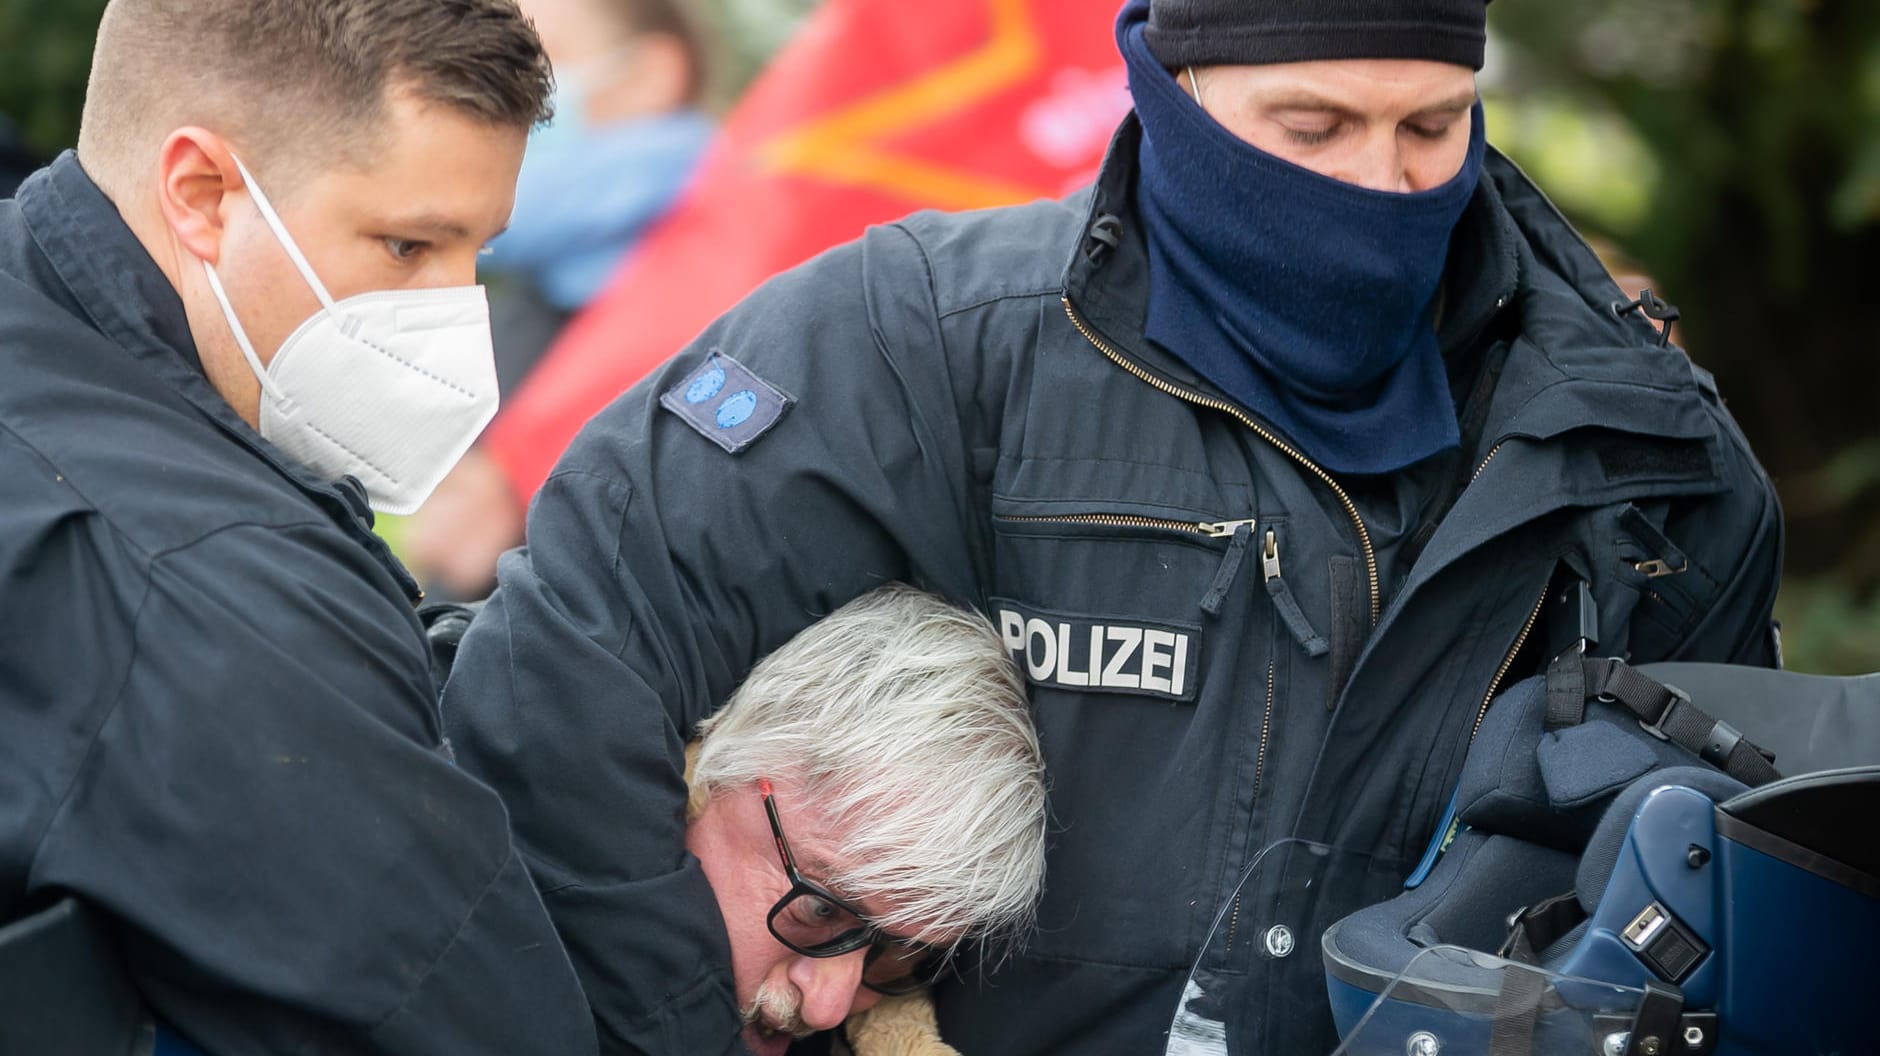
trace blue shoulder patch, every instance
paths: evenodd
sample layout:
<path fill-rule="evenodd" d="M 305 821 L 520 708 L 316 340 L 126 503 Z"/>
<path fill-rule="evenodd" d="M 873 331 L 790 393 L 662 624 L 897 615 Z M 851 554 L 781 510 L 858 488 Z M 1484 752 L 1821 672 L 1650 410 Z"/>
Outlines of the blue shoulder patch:
<path fill-rule="evenodd" d="M 729 356 L 713 348 L 701 365 L 660 396 L 661 405 L 729 453 L 737 454 L 755 443 L 779 421 L 795 400 L 763 380 Z"/>

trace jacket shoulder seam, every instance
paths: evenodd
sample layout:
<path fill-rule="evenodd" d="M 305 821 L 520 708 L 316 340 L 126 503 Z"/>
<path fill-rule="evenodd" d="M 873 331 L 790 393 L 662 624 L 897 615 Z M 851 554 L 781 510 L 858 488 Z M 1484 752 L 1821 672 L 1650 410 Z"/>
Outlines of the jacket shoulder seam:
<path fill-rule="evenodd" d="M 590 482 L 608 491 L 618 491 L 622 494 L 619 522 L 616 526 L 612 552 L 609 562 L 610 571 L 618 573 L 622 553 L 624 549 L 625 515 L 635 490 L 631 480 L 623 476 L 618 476 L 582 468 L 559 468 L 544 479 L 544 488 L 550 482 L 578 479 Z"/>
<path fill-rule="evenodd" d="M 1007 301 L 1035 300 L 1044 297 L 1062 295 L 1061 286 L 1054 285 L 1032 290 L 1023 290 L 988 296 L 972 302 L 940 312 L 937 317 L 943 320 L 968 312 Z"/>
<path fill-rule="evenodd" d="M 243 520 L 216 524 L 185 540 L 155 549 L 148 547 L 124 527 L 54 461 L 29 440 L 1 421 L 0 432 L 14 439 L 21 447 L 58 476 L 61 482 L 83 501 L 86 508 L 109 529 L 113 536 L 138 556 L 148 567 L 163 559 L 184 551 L 231 530 L 246 528 L 278 530 L 300 527 L 319 527 L 332 523 L 310 516 L 274 521 Z"/>
<path fill-rule="evenodd" d="M 962 305 L 941 308 L 936 288 L 935 271 L 931 257 L 920 237 L 902 220 L 886 226 L 900 231 L 912 244 L 919 255 L 925 272 L 929 297 L 937 320 L 945 320 L 953 316 L 1007 300 L 1027 300 L 1051 294 L 1062 294 L 1061 284 L 1054 281 L 1048 285 L 988 295 Z"/>
<path fill-rule="evenodd" d="M 929 303 L 933 307 L 936 319 L 941 316 L 935 289 L 935 273 L 930 255 L 921 240 L 905 222 L 898 221 L 888 226 L 894 230 L 899 231 L 907 240 L 919 258 L 924 275 Z"/>
<path fill-rule="evenodd" d="M 609 495 L 610 513 L 614 513 L 607 562 L 608 573 L 617 580 L 620 576 L 622 563 L 627 550 L 625 537 L 628 530 L 628 517 L 636 490 L 631 479 L 622 474 L 618 476 L 577 467 L 555 469 L 543 482 L 543 491 L 557 481 L 581 480 L 591 483 Z M 618 644 L 595 640 L 595 644 L 606 650 L 617 659 L 622 658 L 632 639 L 632 634 L 623 629 Z M 618 493 L 619 497 L 617 513 L 611 510 L 613 493 Z M 505 619 L 505 634 L 510 633 Z M 514 672 L 511 668 L 512 692 Z"/>
<path fill-rule="evenodd" d="M 151 553 L 150 558 L 152 564 L 166 560 L 230 534 L 250 529 L 278 532 L 291 529 L 332 527 L 331 522 L 310 518 L 301 518 L 281 521 L 243 520 L 219 524 L 186 541 L 181 542 Z"/>
<path fill-rule="evenodd" d="M 148 563 L 154 560 L 152 553 L 122 529 L 110 514 L 105 511 L 78 482 L 68 475 L 61 466 L 30 440 L 4 422 L 0 420 L 0 432 L 11 438 L 55 475 L 59 482 L 82 500 L 86 508 L 111 531 L 112 535 L 127 546 L 146 563 L 146 578 L 148 575 Z"/>

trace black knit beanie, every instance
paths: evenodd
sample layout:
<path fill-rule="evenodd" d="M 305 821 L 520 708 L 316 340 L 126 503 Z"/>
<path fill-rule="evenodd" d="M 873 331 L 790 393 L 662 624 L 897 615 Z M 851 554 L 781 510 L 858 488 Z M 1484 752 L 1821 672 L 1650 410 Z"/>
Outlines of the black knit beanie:
<path fill-rule="evenodd" d="M 1171 70 L 1193 65 L 1257 65 L 1328 59 L 1425 59 L 1482 69 L 1486 34 L 1486 0 L 1152 0 L 1144 38 L 1153 56 Z"/>

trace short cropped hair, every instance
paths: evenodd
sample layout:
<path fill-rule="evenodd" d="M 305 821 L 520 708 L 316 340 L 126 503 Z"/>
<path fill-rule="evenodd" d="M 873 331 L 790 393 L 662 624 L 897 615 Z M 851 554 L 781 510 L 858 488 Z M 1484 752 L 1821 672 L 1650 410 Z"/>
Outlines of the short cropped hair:
<path fill-rule="evenodd" d="M 846 896 L 894 907 L 877 925 L 927 942 L 939 937 L 1003 944 L 1021 935 L 1031 922 L 1043 879 L 1047 806 L 1042 757 L 1021 678 L 997 632 L 983 616 L 905 586 L 891 585 L 864 595 L 811 626 L 759 663 L 723 709 L 706 721 L 691 783 L 709 794 L 742 790 L 762 777 L 798 781 L 805 805 L 847 838 L 837 846 L 840 874 L 818 878 Z"/>
<path fill-rule="evenodd" d="M 337 151 L 352 159 L 366 158 L 393 88 L 493 125 L 527 129 L 550 117 L 551 71 L 535 30 L 511 0 L 110 0 L 100 24 L 81 123 L 79 154 L 94 178 L 139 172 L 171 130 L 194 123 L 229 136 L 242 145 L 254 165 L 276 156 L 289 171 Z"/>

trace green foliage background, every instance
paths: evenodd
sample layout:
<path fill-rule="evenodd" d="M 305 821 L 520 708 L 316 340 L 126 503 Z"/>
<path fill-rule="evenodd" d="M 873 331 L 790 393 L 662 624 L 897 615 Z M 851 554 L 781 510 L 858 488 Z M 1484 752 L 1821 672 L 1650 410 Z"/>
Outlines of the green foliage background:
<path fill-rule="evenodd" d="M 1658 290 L 1684 310 L 1677 337 L 1699 363 L 1715 373 L 1732 409 L 1778 484 L 1790 521 L 1787 581 L 1779 605 L 1791 667 L 1820 671 L 1880 670 L 1880 425 L 1880 299 L 1870 287 L 1880 252 L 1880 3 L 1867 0 L 1502 0 L 1490 7 L 1495 43 L 1485 81 L 1492 139 L 1538 178 L 1587 232 L 1654 278 Z M 72 143 L 100 0 L 0 0 L 0 112 L 14 119 L 43 158 Z M 714 83 L 716 98 L 729 101 L 795 27 L 815 0 L 700 0 L 723 46 Z"/>
<path fill-rule="evenodd" d="M 104 7 L 103 0 L 0 0 L 0 112 L 19 125 L 29 146 L 44 159 L 74 143 L 95 28 Z"/>
<path fill-rule="evenodd" d="M 1503 103 L 1490 135 L 1548 187 L 1569 215 L 1655 277 L 1657 289 L 1684 310 L 1677 337 L 1698 363 L 1711 370 L 1783 497 L 1789 532 L 1786 588 L 1779 604 L 1791 666 L 1822 672 L 1880 669 L 1880 435 L 1874 406 L 1880 389 L 1880 299 L 1871 291 L 1873 261 L 1880 260 L 1880 5 L 1867 0 L 1504 0 L 1489 8 L 1499 44 L 1495 89 Z"/>

